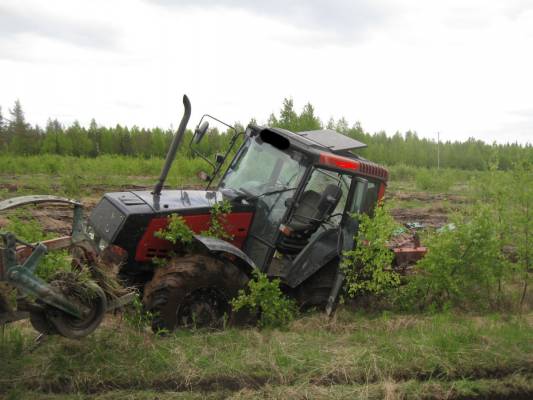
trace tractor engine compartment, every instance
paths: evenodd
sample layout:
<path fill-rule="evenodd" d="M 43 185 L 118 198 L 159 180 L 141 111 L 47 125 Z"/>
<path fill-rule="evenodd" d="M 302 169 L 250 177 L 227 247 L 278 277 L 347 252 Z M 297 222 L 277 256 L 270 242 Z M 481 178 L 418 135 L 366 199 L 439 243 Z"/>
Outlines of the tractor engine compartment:
<path fill-rule="evenodd" d="M 100 248 L 110 245 L 120 246 L 128 255 L 128 263 L 148 263 L 155 257 L 162 258 L 167 257 L 173 246 L 168 241 L 155 237 L 154 233 L 166 227 L 168 222 L 168 217 L 173 214 L 180 214 L 194 233 L 199 234 L 209 228 L 210 216 L 211 209 L 214 204 L 223 200 L 223 195 L 216 191 L 186 190 L 166 190 L 159 196 L 154 196 L 148 191 L 124 192 L 107 193 L 94 209 L 89 218 L 89 229 L 94 235 L 94 240 L 99 243 Z M 239 202 L 232 207 L 232 211 L 227 217 L 227 231 L 234 239 L 229 242 L 240 248 L 244 245 L 253 216 L 253 205 Z"/>

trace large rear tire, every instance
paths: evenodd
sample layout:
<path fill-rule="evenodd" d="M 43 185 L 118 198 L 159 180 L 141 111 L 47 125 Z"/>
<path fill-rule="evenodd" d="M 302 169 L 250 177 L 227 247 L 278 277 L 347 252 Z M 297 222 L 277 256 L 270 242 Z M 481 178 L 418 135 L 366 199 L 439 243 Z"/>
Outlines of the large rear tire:
<path fill-rule="evenodd" d="M 179 327 L 188 328 L 205 328 L 220 329 L 231 316 L 230 300 L 237 296 L 239 290 L 245 287 L 248 281 L 248 276 L 237 267 L 229 261 L 203 255 L 188 255 L 188 256 L 172 258 L 167 265 L 156 269 L 152 280 L 145 285 L 143 302 L 147 311 L 153 313 L 152 328 L 154 332 L 167 331 L 173 331 Z"/>

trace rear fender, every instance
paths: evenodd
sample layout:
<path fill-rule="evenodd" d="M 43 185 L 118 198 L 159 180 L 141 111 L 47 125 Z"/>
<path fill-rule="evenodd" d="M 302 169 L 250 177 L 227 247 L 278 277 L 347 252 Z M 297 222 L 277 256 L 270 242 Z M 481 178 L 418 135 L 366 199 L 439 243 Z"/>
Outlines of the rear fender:
<path fill-rule="evenodd" d="M 216 238 L 198 235 L 194 235 L 195 241 L 209 253 L 214 255 L 218 258 L 224 258 L 235 264 L 240 269 L 249 277 L 251 277 L 253 270 L 257 268 L 255 264 L 242 250 L 230 243 L 224 240 Z"/>

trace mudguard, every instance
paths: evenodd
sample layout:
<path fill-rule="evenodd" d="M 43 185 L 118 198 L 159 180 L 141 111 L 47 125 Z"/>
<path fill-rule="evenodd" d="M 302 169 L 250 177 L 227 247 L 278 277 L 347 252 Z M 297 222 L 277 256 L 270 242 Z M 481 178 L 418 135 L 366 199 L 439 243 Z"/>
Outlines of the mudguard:
<path fill-rule="evenodd" d="M 5 200 L 0 202 L 0 211 L 2 211 L 21 206 L 30 204 L 47 203 L 69 204 L 77 206 L 82 206 L 82 204 L 78 201 L 66 198 L 50 195 L 32 195 L 30 196 L 25 196 L 17 197 Z"/>
<path fill-rule="evenodd" d="M 194 237 L 198 243 L 202 246 L 210 253 L 216 253 L 219 255 L 223 255 L 231 261 L 247 275 L 251 276 L 253 270 L 257 268 L 254 262 L 240 249 L 227 241 L 216 238 L 198 235 L 194 235 Z"/>

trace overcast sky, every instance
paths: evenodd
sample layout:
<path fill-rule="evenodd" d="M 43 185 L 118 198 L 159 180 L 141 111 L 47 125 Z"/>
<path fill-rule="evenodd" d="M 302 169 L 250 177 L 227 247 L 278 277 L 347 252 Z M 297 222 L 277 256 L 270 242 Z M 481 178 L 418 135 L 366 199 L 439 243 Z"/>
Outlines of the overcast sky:
<path fill-rule="evenodd" d="M 435 138 L 438 130 L 444 140 L 463 140 L 473 137 L 487 141 L 533 143 L 533 0 L 423 0 L 181 0 L 0 0 L 0 102 L 4 116 L 16 98 L 20 99 L 29 122 L 44 125 L 50 116 L 68 124 L 75 120 L 87 125 L 93 116 L 101 125 L 177 126 L 182 111 L 181 96 L 187 92 L 192 102 L 192 126 L 206 112 L 228 121 L 246 123 L 253 117 L 264 124 L 271 112 L 278 113 L 284 97 L 293 97 L 297 111 L 307 102 L 313 104 L 322 121 L 343 116 L 351 123 L 360 121 L 364 129 L 371 132 L 384 130 L 389 134 L 413 130 L 421 136 Z"/>

